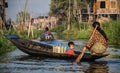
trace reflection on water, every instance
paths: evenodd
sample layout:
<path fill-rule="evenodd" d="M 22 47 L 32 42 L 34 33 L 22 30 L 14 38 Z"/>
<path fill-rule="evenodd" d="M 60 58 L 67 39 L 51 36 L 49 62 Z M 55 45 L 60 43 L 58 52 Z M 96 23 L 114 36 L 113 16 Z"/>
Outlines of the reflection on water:
<path fill-rule="evenodd" d="M 86 63 L 88 62 L 83 63 L 83 65 L 77 65 L 76 63 L 69 61 L 55 59 L 51 59 L 42 57 L 34 57 L 26 55 L 21 55 L 23 56 L 16 56 L 16 58 L 14 59 L 8 59 L 5 61 L 1 59 L 0 62 L 0 72 L 5 73 L 25 73 L 23 72 L 28 73 L 28 72 L 30 73 L 35 72 L 33 73 L 48 72 L 63 72 L 61 73 L 69 72 L 73 73 L 75 72 L 79 72 L 84 73 L 82 72 L 89 73 L 107 73 L 108 71 L 107 62 L 101 62 L 103 61 L 95 62 Z M 17 51 L 19 51 L 18 49 Z"/>
<path fill-rule="evenodd" d="M 99 61 L 97 62 L 93 62 L 89 63 L 90 65 L 86 72 L 84 73 L 108 73 L 109 71 L 109 69 L 107 65 L 107 61 Z"/>
<path fill-rule="evenodd" d="M 44 73 L 42 72 L 47 73 L 119 73 L 120 69 L 120 59 L 118 58 L 106 58 L 100 59 L 94 62 L 82 62 L 82 64 L 76 64 L 75 62 L 63 60 L 55 59 L 40 57 L 33 57 L 26 54 L 17 49 L 16 50 L 9 53 L 4 54 L 0 56 L 0 73 Z M 76 45 L 76 46 L 80 47 L 79 46 L 80 43 L 80 45 L 84 45 L 84 42 L 82 42 L 76 43 L 79 41 L 75 41 Z M 112 54 L 115 54 L 120 55 L 119 53 L 120 51 L 118 48 L 117 50 L 119 51 L 115 52 L 112 52 Z M 67 45 L 67 41 L 64 41 L 64 45 L 66 43 Z M 79 49 L 80 48 L 76 49 L 77 50 L 81 50 Z M 60 39 L 59 42 L 61 41 Z M 56 42 L 51 42 L 54 43 Z M 112 49 L 111 47 L 110 49 Z"/>
<path fill-rule="evenodd" d="M 34 57 L 27 55 L 23 53 L 19 50 L 16 50 L 12 52 L 4 55 L 0 56 L 0 73 L 42 73 L 40 72 L 51 73 L 56 72 L 56 73 L 60 72 L 61 73 L 77 73 L 75 72 L 84 73 L 113 73 L 111 72 L 115 73 L 119 73 L 120 67 L 119 68 L 120 63 L 120 59 L 108 59 L 104 58 L 96 61 L 94 62 L 82 62 L 81 66 L 79 63 L 79 65 L 74 62 L 70 61 L 55 59 L 46 58 L 42 57 Z"/>

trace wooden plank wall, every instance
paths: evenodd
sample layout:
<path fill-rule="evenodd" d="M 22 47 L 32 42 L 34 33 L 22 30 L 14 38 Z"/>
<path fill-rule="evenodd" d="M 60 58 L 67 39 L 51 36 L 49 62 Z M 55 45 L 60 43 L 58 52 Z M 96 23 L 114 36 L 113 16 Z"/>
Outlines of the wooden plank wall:
<path fill-rule="evenodd" d="M 120 11 L 120 5 L 117 5 L 117 8 L 111 8 L 111 4 L 111 0 L 97 0 L 95 4 L 94 2 L 93 9 L 94 13 L 103 14 L 117 14 L 118 12 L 119 9 Z M 101 1 L 105 1 L 106 4 L 106 8 L 100 8 L 100 3 Z M 120 0 L 112 0 L 112 1 L 116 1 L 116 4 L 120 4 Z"/>
<path fill-rule="evenodd" d="M 118 9 L 117 7 L 118 11 L 118 14 L 120 14 L 120 0 L 117 0 L 117 5 Z"/>

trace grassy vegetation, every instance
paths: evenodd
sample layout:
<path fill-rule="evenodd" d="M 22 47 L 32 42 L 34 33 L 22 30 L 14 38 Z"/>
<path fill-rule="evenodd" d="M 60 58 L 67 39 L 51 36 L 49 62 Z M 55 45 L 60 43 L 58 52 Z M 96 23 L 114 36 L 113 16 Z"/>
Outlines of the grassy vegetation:
<path fill-rule="evenodd" d="M 52 29 L 51 31 L 56 32 L 59 37 L 59 39 L 71 40 L 84 39 L 88 39 L 90 34 L 89 35 L 90 31 L 90 27 L 89 29 L 90 25 L 89 24 L 83 23 L 72 23 L 72 24 L 71 28 L 72 26 L 71 30 L 67 30 L 67 29 L 66 25 L 59 25 Z"/>
<path fill-rule="evenodd" d="M 102 28 L 103 28 L 107 35 L 111 44 L 120 44 L 120 21 L 109 21 L 111 22 L 106 22 L 102 24 Z"/>
<path fill-rule="evenodd" d="M 67 31 L 69 30 L 65 30 L 68 29 L 64 26 L 66 25 L 59 25 L 52 29 L 51 31 L 53 31 L 57 33 L 61 40 L 62 39 L 72 40 L 81 39 L 88 39 L 90 36 L 91 29 L 92 27 L 91 28 L 92 23 L 88 24 L 89 23 L 72 23 L 72 27 L 71 30 Z M 120 44 L 120 32 L 119 34 L 120 28 L 120 21 L 109 21 L 111 22 L 107 22 L 101 23 L 101 27 L 105 32 L 108 37 L 110 44 Z"/>
<path fill-rule="evenodd" d="M 0 41 L 0 54 L 7 52 L 8 52 L 15 49 L 15 46 L 2 35 L 1 34 Z"/>
<path fill-rule="evenodd" d="M 0 54 L 1 54 L 14 50 L 16 47 L 8 40 L 3 36 L 6 34 L 17 34 L 18 35 L 22 38 L 31 39 L 35 39 L 39 37 L 42 32 L 41 30 L 34 30 L 34 37 L 28 37 L 27 32 L 28 31 L 25 31 L 21 33 L 18 32 L 12 29 L 8 31 L 6 30 L 4 30 L 3 33 L 0 33 Z"/>
<path fill-rule="evenodd" d="M 91 22 L 90 24 L 86 23 L 79 23 L 75 22 L 77 23 L 72 23 L 71 28 L 72 26 L 71 30 L 67 31 L 69 30 L 66 30 L 67 28 L 65 24 L 56 26 L 55 28 L 51 29 L 51 31 L 56 32 L 60 39 L 71 40 L 86 39 L 88 39 L 90 37 L 91 27 Z M 4 37 L 4 34 L 16 34 L 20 36 L 21 38 L 32 39 L 36 39 L 41 35 L 42 31 L 43 30 L 35 30 L 34 28 L 34 37 L 28 37 L 27 32 L 28 31 L 25 31 L 21 33 L 18 32 L 12 29 L 8 31 L 6 30 L 4 30 L 3 33 L 0 33 L 0 54 L 3 53 L 10 51 L 15 49 L 15 46 L 9 41 Z M 120 44 L 120 32 L 119 34 L 120 28 L 120 21 L 109 21 L 111 22 L 106 22 L 101 24 L 102 29 L 104 30 L 107 35 L 110 42 L 110 44 Z"/>
<path fill-rule="evenodd" d="M 0 54 L 7 52 L 8 52 L 15 49 L 15 46 L 8 40 L 4 37 L 5 33 L 7 34 L 8 33 L 13 33 L 13 34 L 17 33 L 12 30 L 8 31 L 5 30 L 1 32 L 0 35 Z"/>

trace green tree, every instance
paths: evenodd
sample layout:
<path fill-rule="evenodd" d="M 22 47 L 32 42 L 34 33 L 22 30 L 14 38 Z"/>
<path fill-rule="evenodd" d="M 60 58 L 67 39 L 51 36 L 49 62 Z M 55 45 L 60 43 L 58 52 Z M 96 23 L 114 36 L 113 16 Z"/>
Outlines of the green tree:
<path fill-rule="evenodd" d="M 78 16 L 81 11 L 81 8 L 86 7 L 87 3 L 86 5 L 85 2 L 80 0 L 51 0 L 50 9 L 49 15 L 51 16 L 55 16 L 59 18 L 59 20 L 58 24 L 71 24 L 71 22 L 73 22 L 76 21 L 74 22 L 78 21 Z M 70 19 L 70 23 L 69 21 Z"/>
<path fill-rule="evenodd" d="M 68 9 L 68 2 L 67 1 L 69 0 L 51 0 L 51 2 L 50 7 L 51 5 L 50 10 L 49 16 L 50 14 L 50 16 L 54 16 L 58 17 L 60 22 L 63 21 L 66 21 L 66 17 L 69 15 L 67 15 Z M 62 23 L 58 23 L 60 24 Z"/>

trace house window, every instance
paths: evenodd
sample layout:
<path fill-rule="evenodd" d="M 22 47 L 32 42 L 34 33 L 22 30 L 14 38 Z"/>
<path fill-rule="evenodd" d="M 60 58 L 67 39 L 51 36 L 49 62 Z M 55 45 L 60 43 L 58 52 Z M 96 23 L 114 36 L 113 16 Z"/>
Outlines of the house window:
<path fill-rule="evenodd" d="M 117 6 L 116 1 L 111 1 L 111 8 L 116 8 L 117 7 L 116 4 Z"/>
<path fill-rule="evenodd" d="M 106 8 L 106 6 L 105 1 L 101 1 L 100 4 L 100 8 Z"/>

